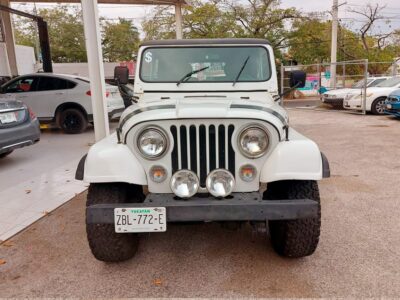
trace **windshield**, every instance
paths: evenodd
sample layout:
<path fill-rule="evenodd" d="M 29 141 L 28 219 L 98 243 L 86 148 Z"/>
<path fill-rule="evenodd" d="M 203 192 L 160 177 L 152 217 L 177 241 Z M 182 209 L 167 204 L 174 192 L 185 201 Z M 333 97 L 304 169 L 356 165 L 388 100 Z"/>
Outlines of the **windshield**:
<path fill-rule="evenodd" d="M 188 76 L 183 82 L 234 82 L 240 72 L 237 82 L 267 81 L 271 75 L 269 56 L 266 48 L 259 46 L 246 46 L 236 47 L 231 46 L 229 47 L 189 47 L 169 48 L 165 47 L 155 48 L 148 48 L 143 52 L 141 62 L 140 77 L 142 81 L 149 82 L 180 82 L 187 74 Z M 247 59 L 247 61 L 241 73 L 240 71 Z M 201 69 L 205 69 L 199 72 L 193 72 Z"/>
<path fill-rule="evenodd" d="M 378 87 L 393 87 L 399 84 L 400 84 L 400 77 L 393 77 L 391 78 L 386 80 L 375 86 Z"/>
<path fill-rule="evenodd" d="M 353 83 L 352 88 L 362 88 L 364 85 L 364 79 L 360 80 L 354 84 Z M 367 87 L 369 84 L 374 79 L 367 79 Z"/>

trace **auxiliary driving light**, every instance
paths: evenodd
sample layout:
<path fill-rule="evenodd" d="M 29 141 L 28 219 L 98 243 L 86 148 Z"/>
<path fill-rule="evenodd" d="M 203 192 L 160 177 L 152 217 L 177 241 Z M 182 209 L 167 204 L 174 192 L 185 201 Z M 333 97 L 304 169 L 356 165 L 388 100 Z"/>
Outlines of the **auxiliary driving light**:
<path fill-rule="evenodd" d="M 235 185 L 235 180 L 233 175 L 228 171 L 224 169 L 217 169 L 213 171 L 207 176 L 206 183 L 207 190 L 214 196 L 217 197 L 225 197 L 232 193 L 233 189 Z"/>
<path fill-rule="evenodd" d="M 149 172 L 149 173 L 151 180 L 157 183 L 160 183 L 164 181 L 167 177 L 167 172 L 165 168 L 161 166 L 152 166 Z"/>
<path fill-rule="evenodd" d="M 249 165 L 244 165 L 240 168 L 239 172 L 240 176 L 241 179 L 246 182 L 250 182 L 254 180 L 256 176 L 257 172 L 256 168 L 252 165 L 248 164 Z"/>
<path fill-rule="evenodd" d="M 199 188 L 199 180 L 196 174 L 193 172 L 189 170 L 178 170 L 172 177 L 170 182 L 170 186 L 175 195 L 181 198 L 189 198 L 196 194 Z"/>

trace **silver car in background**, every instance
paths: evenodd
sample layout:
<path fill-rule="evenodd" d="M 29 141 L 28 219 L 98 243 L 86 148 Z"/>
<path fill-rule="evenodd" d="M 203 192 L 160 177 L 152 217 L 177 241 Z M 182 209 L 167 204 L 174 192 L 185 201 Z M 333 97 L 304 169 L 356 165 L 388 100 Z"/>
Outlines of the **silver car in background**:
<path fill-rule="evenodd" d="M 34 114 L 22 101 L 10 100 L 8 101 L 0 101 L 0 159 L 10 154 L 14 149 L 32 145 L 40 140 L 40 126 L 37 118 Z"/>

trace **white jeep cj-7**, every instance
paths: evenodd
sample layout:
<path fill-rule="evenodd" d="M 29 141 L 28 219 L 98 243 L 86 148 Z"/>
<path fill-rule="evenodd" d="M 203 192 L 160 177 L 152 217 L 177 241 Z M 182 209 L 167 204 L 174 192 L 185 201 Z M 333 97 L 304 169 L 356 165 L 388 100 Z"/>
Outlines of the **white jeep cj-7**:
<path fill-rule="evenodd" d="M 273 247 L 279 255 L 293 257 L 302 257 L 312 254 L 317 247 L 320 231 L 320 199 L 317 181 L 329 175 L 329 163 L 315 143 L 289 127 L 287 112 L 281 107 L 273 49 L 267 41 L 258 39 L 206 39 L 202 40 L 169 40 L 145 42 L 139 49 L 134 88 L 134 104 L 125 110 L 115 133 L 95 144 L 79 163 L 76 178 L 90 183 L 87 199 L 86 218 L 88 242 L 96 259 L 107 261 L 121 261 L 131 258 L 137 250 L 140 232 L 165 232 L 170 222 L 248 222 L 255 228 L 268 227 Z M 290 75 L 291 88 L 304 86 L 306 73 L 294 70 Z M 129 76 L 119 68 L 116 78 L 123 84 L 127 82 Z M 261 187 L 267 185 L 266 191 L 261 192 Z"/>

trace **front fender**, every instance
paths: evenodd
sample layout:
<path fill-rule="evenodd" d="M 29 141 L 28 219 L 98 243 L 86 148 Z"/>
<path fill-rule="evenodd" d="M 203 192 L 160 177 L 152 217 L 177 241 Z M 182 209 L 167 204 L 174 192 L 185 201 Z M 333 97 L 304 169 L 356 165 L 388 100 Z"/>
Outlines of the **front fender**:
<path fill-rule="evenodd" d="M 147 185 L 147 178 L 144 170 L 138 159 L 134 155 L 125 144 L 118 144 L 117 137 L 115 133 L 105 138 L 91 147 L 86 157 L 86 160 L 84 156 L 78 166 L 76 174 L 76 179 L 80 179 L 86 182 L 91 183 L 119 182 L 123 182 L 140 185 Z"/>
<path fill-rule="evenodd" d="M 289 140 L 280 142 L 273 151 L 265 163 L 261 171 L 260 177 L 260 181 L 265 183 L 282 180 L 319 180 L 330 176 L 329 164 L 325 156 L 320 151 L 317 144 L 290 128 Z"/>

